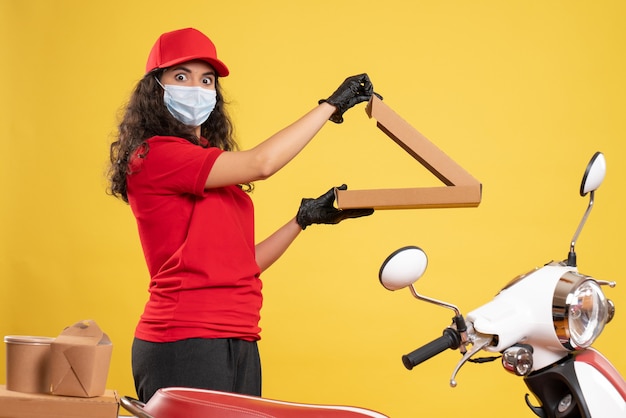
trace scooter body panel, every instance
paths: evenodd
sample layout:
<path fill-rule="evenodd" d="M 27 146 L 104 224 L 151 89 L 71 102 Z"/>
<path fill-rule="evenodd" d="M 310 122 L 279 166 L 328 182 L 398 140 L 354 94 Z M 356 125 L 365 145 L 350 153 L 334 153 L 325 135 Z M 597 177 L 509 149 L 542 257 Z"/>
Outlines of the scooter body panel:
<path fill-rule="evenodd" d="M 597 351 L 593 349 L 589 349 L 577 354 L 575 358 L 575 370 L 592 417 L 604 417 L 609 418 L 626 417 L 626 382 L 619 373 L 608 360 Z"/>
<path fill-rule="evenodd" d="M 557 283 L 564 273 L 576 270 L 572 267 L 556 266 L 545 266 L 527 275 L 516 283 L 504 289 L 491 301 L 470 312 L 467 316 L 467 320 L 472 323 L 475 330 L 481 334 L 498 336 L 497 344 L 486 348 L 485 351 L 500 352 L 507 348 L 520 343 L 532 345 L 534 349 L 534 365 L 533 370 L 538 370 L 567 356 L 568 352 L 559 341 L 555 334 L 550 310 L 544 308 L 552 306 L 552 296 Z"/>
<path fill-rule="evenodd" d="M 541 404 L 540 408 L 546 418 L 626 418 L 626 382 L 606 359 L 594 349 L 588 349 L 574 354 L 554 365 L 532 373 L 523 379 L 527 385 Z"/>

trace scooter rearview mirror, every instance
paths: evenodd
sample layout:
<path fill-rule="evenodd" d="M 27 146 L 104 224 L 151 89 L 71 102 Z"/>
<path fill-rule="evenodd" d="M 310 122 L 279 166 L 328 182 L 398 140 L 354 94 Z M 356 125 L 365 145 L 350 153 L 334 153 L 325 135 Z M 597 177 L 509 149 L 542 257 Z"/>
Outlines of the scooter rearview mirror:
<path fill-rule="evenodd" d="M 595 192 L 600 186 L 603 181 L 606 174 L 606 163 L 604 155 L 600 152 L 596 152 L 592 157 L 586 168 L 581 184 L 580 191 L 580 195 L 584 197 L 586 194 L 590 193 L 589 203 L 581 221 L 570 243 L 570 250 L 568 254 L 567 261 L 568 266 L 577 267 L 577 258 L 575 250 L 575 245 L 585 223 L 594 204 L 594 196 Z"/>
<path fill-rule="evenodd" d="M 593 156 L 588 164 L 581 183 L 580 194 L 581 196 L 585 196 L 589 192 L 595 191 L 599 188 L 605 177 L 606 171 L 606 163 L 604 155 L 600 152 L 596 152 Z"/>
<path fill-rule="evenodd" d="M 407 287 L 416 282 L 425 272 L 428 262 L 427 256 L 421 248 L 414 246 L 405 246 L 391 253 L 383 263 L 379 271 L 379 279 L 382 285 L 387 289 L 393 291 Z"/>

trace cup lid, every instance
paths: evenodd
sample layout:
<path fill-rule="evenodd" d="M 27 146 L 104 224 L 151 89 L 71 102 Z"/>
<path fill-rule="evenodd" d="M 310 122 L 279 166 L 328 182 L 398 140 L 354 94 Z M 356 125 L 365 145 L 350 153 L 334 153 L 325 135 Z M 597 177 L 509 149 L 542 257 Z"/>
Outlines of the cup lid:
<path fill-rule="evenodd" d="M 9 335 L 4 337 L 4 343 L 29 344 L 50 344 L 56 339 L 52 337 L 35 336 L 11 335 Z"/>

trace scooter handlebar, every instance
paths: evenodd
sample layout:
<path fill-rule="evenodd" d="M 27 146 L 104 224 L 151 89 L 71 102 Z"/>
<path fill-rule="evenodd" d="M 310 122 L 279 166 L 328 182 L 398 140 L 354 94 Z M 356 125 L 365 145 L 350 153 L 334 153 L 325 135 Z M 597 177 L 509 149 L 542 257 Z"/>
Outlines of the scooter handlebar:
<path fill-rule="evenodd" d="M 419 348 L 408 354 L 402 356 L 402 361 L 405 367 L 410 370 L 415 366 L 423 362 L 448 349 L 455 349 L 459 347 L 461 342 L 461 338 L 457 331 L 451 328 L 446 328 L 443 332 L 442 336 Z"/>

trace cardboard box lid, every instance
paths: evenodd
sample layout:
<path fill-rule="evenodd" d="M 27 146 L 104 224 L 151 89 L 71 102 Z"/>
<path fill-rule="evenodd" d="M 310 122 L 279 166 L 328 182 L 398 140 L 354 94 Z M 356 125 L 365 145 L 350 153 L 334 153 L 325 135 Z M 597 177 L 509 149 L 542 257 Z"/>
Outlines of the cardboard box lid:
<path fill-rule="evenodd" d="M 445 184 L 441 187 L 392 188 L 384 189 L 354 190 L 341 190 L 335 189 L 335 195 L 338 208 L 342 209 L 359 208 L 390 209 L 444 208 L 465 207 L 477 207 L 482 199 L 482 185 L 464 169 L 396 113 L 380 99 L 373 95 L 366 108 L 368 116 L 377 120 L 377 127 L 440 180 Z"/>
<path fill-rule="evenodd" d="M 0 418 L 117 418 L 119 411 L 119 398 L 117 392 L 113 390 L 106 390 L 103 396 L 88 398 L 59 396 L 43 394 L 30 394 L 6 390 L 5 385 L 0 385 Z"/>
<path fill-rule="evenodd" d="M 92 319 L 78 322 L 66 328 L 55 340 L 51 345 L 49 365 L 50 393 L 58 395 L 90 397 L 102 395 L 105 390 L 112 351 L 112 344 L 109 338 Z"/>

